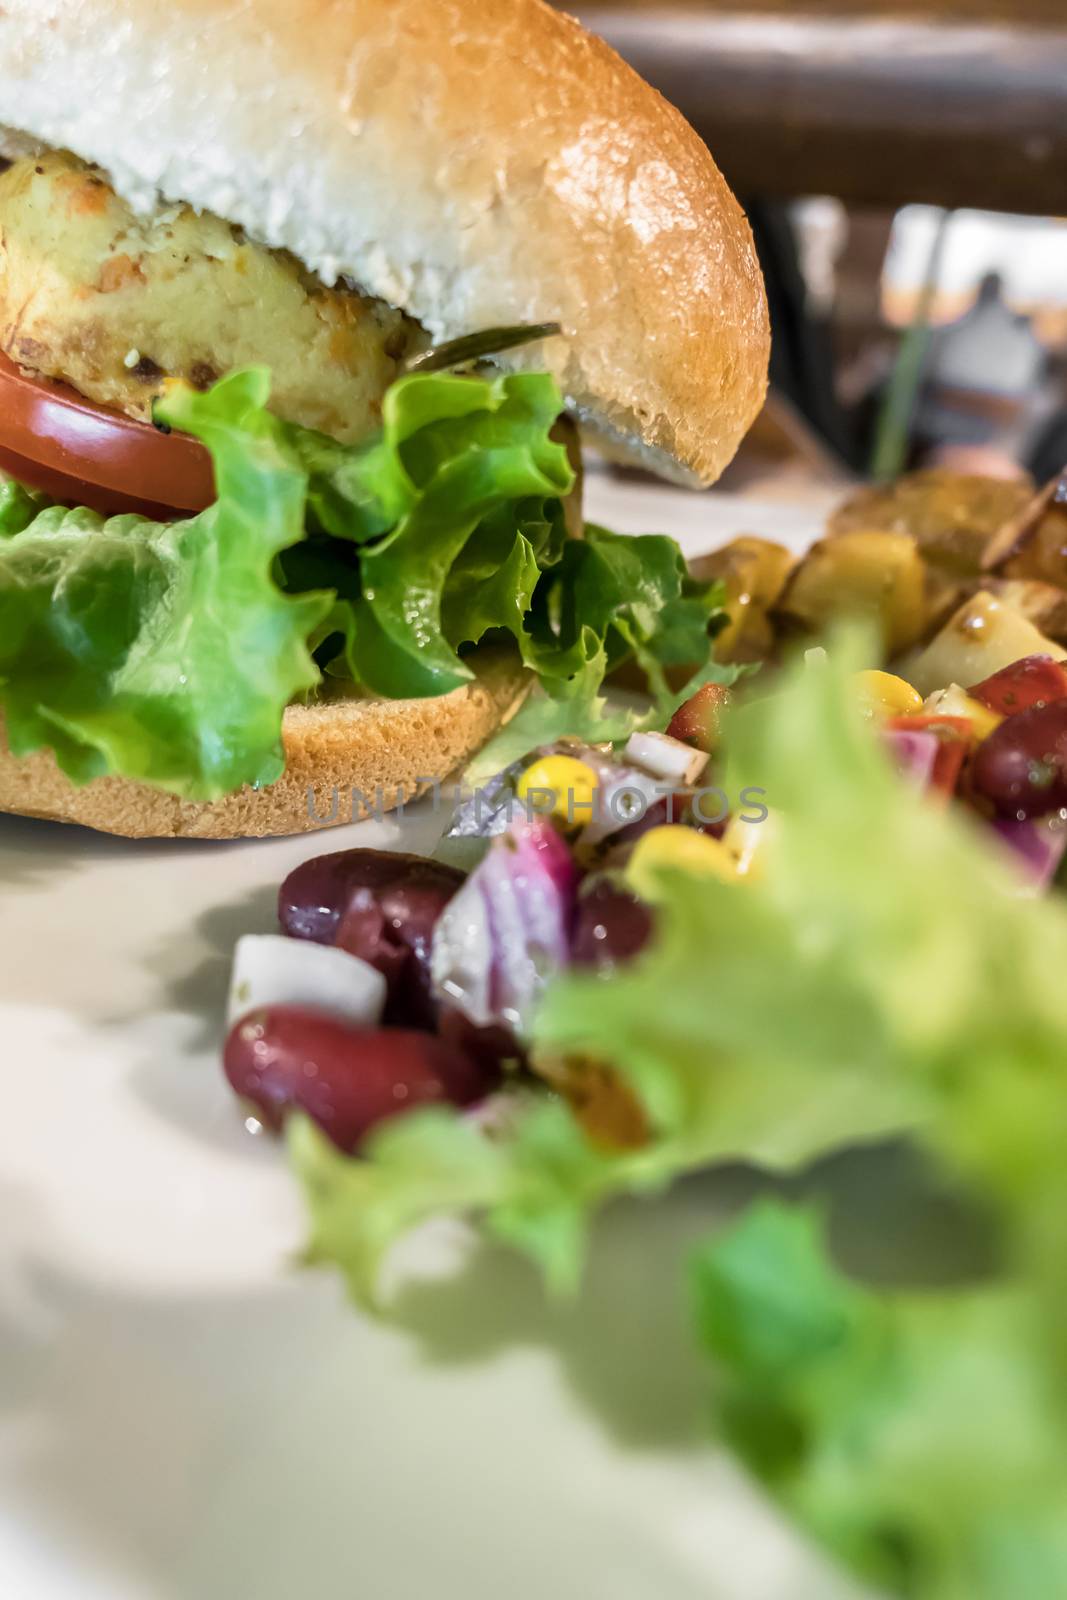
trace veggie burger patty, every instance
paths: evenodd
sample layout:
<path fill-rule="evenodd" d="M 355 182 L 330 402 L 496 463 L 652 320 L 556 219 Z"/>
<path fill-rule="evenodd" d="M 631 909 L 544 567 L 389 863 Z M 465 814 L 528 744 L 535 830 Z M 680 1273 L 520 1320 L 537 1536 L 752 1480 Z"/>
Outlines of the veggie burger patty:
<path fill-rule="evenodd" d="M 382 397 L 409 354 L 424 341 L 415 321 L 349 287 L 329 288 L 290 256 L 249 242 L 240 229 L 211 214 L 178 204 L 138 217 L 98 171 L 63 151 L 21 159 L 0 175 L 0 349 L 31 372 L 66 380 L 88 398 L 146 420 L 167 379 L 182 379 L 203 390 L 229 370 L 253 362 L 269 363 L 273 374 L 272 409 L 288 420 L 322 430 L 347 443 L 360 439 L 379 423 Z"/>

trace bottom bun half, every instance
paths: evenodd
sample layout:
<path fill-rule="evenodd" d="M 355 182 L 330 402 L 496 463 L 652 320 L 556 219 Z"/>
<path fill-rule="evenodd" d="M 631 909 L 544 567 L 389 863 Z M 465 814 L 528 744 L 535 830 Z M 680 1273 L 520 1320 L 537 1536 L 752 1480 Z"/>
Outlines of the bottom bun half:
<path fill-rule="evenodd" d="M 49 750 L 21 758 L 12 757 L 0 722 L 0 812 L 77 824 L 103 832 L 133 838 L 226 839 L 291 835 L 354 822 L 414 799 L 468 761 L 524 699 L 530 680 L 512 656 L 482 653 L 472 661 L 477 676 L 470 684 L 438 698 L 401 701 L 341 697 L 288 708 L 282 725 L 287 770 L 278 782 L 264 789 L 245 788 L 217 802 L 198 804 L 129 780 L 108 776 L 77 787 L 61 772 Z"/>

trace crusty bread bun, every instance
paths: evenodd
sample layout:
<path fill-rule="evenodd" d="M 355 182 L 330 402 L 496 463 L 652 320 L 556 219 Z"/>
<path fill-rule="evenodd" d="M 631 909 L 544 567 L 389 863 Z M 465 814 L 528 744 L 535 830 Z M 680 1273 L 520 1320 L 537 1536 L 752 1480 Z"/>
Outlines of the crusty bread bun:
<path fill-rule="evenodd" d="M 764 400 L 769 318 L 748 224 L 706 149 L 684 120 L 599 40 L 539 0 L 97 0 L 5 0 L 0 9 L 0 122 L 13 130 L 3 148 L 63 147 L 103 168 L 118 191 L 140 211 L 178 200 L 241 225 L 260 243 L 289 250 L 330 285 L 341 276 L 420 321 L 436 341 L 500 324 L 559 321 L 565 333 L 500 363 L 552 369 L 579 418 L 621 451 L 668 476 L 699 485 L 717 479 Z"/>
<path fill-rule="evenodd" d="M 435 342 L 502 324 L 559 322 L 564 334 L 500 359 L 500 366 L 550 369 L 574 413 L 616 452 L 685 483 L 710 484 L 728 462 L 765 397 L 769 334 L 763 285 L 747 223 L 705 148 L 683 119 L 597 38 L 538 0 L 5 0 L 0 5 L 0 152 L 68 151 L 102 169 L 117 192 L 143 215 L 179 201 L 241 227 L 254 242 L 290 253 L 329 286 L 342 281 L 416 319 Z M 350 791 L 380 792 L 386 806 L 455 769 L 489 736 L 523 690 L 512 664 L 489 660 L 472 686 L 433 701 L 324 701 L 288 710 L 283 728 L 288 768 L 279 784 L 203 807 L 112 777 L 76 789 L 44 752 L 16 762 L 0 740 L 0 809 L 59 819 L 131 836 L 228 837 L 296 832 L 350 819 Z"/>
<path fill-rule="evenodd" d="M 107 776 L 78 788 L 59 770 L 49 750 L 17 759 L 10 754 L 0 720 L 0 811 L 66 822 L 132 838 L 228 838 L 286 835 L 349 823 L 415 798 L 462 766 L 522 701 L 530 681 L 511 655 L 485 651 L 473 658 L 478 674 L 471 684 L 435 699 L 385 701 L 369 698 L 341 698 L 288 708 L 282 727 L 287 769 L 279 782 L 262 790 L 246 788 L 214 804 L 195 804 L 138 783 Z"/>

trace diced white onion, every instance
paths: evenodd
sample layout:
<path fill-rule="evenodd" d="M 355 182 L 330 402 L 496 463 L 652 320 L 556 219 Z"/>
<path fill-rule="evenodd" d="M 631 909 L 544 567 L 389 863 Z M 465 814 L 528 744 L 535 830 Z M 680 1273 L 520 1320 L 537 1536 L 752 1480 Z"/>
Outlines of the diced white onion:
<path fill-rule="evenodd" d="M 665 782 L 674 783 L 683 788 L 691 786 L 697 782 L 708 764 L 708 755 L 671 736 L 656 732 L 638 732 L 631 735 L 624 752 L 625 759 Z"/>
<path fill-rule="evenodd" d="M 342 949 L 276 935 L 245 935 L 236 945 L 228 1008 L 229 1026 L 250 1012 L 268 1006 L 297 1006 L 325 1012 L 355 1026 L 374 1027 L 379 1024 L 386 1000 L 386 982 L 382 974 L 366 962 Z"/>

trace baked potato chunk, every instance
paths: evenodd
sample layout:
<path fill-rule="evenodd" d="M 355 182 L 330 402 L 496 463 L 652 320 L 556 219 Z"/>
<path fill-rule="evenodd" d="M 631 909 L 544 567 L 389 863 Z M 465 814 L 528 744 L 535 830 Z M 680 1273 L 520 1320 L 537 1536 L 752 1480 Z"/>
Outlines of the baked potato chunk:
<path fill-rule="evenodd" d="M 1067 643 L 1067 592 L 1053 585 L 1030 579 L 1010 579 L 989 576 L 958 583 L 937 592 L 938 606 L 930 611 L 928 633 L 938 631 L 954 612 L 966 601 L 984 591 L 1023 617 L 1049 639 L 1060 644 Z"/>
<path fill-rule="evenodd" d="M 828 537 L 868 530 L 904 534 L 914 539 L 924 559 L 934 567 L 962 577 L 976 575 L 981 570 L 983 557 L 990 540 L 1004 525 L 1022 513 L 1033 494 L 1032 483 L 962 475 L 942 470 L 926 470 L 907 475 L 891 485 L 864 488 L 848 498 L 829 519 Z"/>
<path fill-rule="evenodd" d="M 1046 655 L 1058 660 L 1067 658 L 1067 652 L 1041 632 L 1013 606 L 984 589 L 965 602 L 923 650 L 899 663 L 900 674 L 925 697 L 952 683 L 969 688 L 1029 655 Z"/>
<path fill-rule="evenodd" d="M 145 420 L 168 379 L 182 379 L 203 390 L 230 369 L 251 363 L 267 363 L 273 374 L 272 406 L 278 414 L 350 443 L 378 426 L 383 395 L 409 352 L 421 345 L 420 329 L 403 314 L 345 287 L 328 288 L 289 255 L 259 247 L 226 221 L 179 204 L 139 217 L 117 196 L 100 173 L 63 151 L 18 161 L 0 175 L 0 349 L 26 369 L 68 382 L 89 398 Z"/>
<path fill-rule="evenodd" d="M 1005 579 L 1035 581 L 1067 590 L 1067 474 L 1051 483 L 992 539 L 984 555 L 983 566 L 985 570 Z"/>
<path fill-rule="evenodd" d="M 776 635 L 768 612 L 780 597 L 795 559 L 784 546 L 756 536 L 743 535 L 723 548 L 692 562 L 690 569 L 694 578 L 707 582 L 720 580 L 724 583 L 729 624 L 716 638 L 716 656 L 720 661 L 748 663 L 763 660 L 773 653 Z"/>
<path fill-rule="evenodd" d="M 835 618 L 858 618 L 874 622 L 881 633 L 887 656 L 896 654 L 916 644 L 925 631 L 927 615 L 926 570 L 914 540 L 905 534 L 874 531 L 853 531 L 817 543 L 791 576 L 777 610 L 785 622 L 811 633 L 822 633 Z"/>

